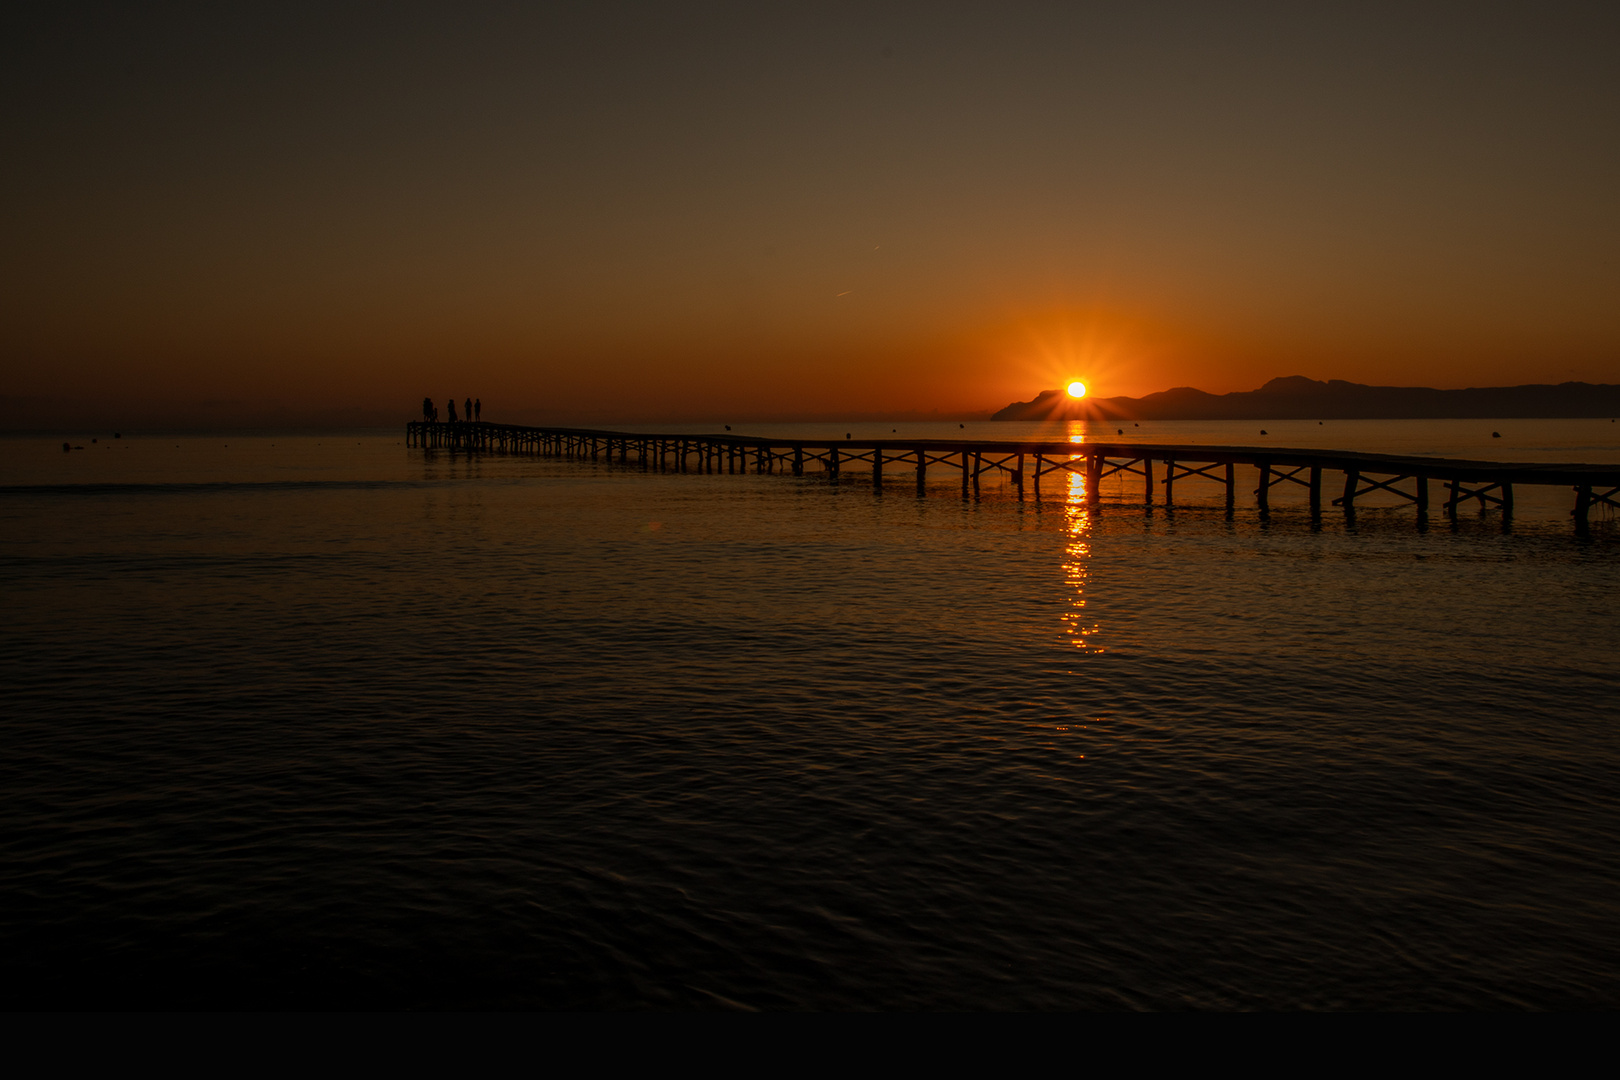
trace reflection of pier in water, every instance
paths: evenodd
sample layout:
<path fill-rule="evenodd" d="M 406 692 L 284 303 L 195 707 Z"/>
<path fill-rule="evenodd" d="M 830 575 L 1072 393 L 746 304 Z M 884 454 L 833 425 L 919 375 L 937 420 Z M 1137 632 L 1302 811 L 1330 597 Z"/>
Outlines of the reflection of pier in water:
<path fill-rule="evenodd" d="M 1102 480 L 1115 476 L 1139 478 L 1145 505 L 1173 506 L 1176 482 L 1201 478 L 1224 486 L 1226 510 L 1235 508 L 1238 466 L 1258 470 L 1257 507 L 1263 514 L 1269 509 L 1271 489 L 1283 483 L 1308 488 L 1310 513 L 1321 514 L 1325 472 L 1343 474 L 1331 504 L 1353 515 L 1358 498 L 1382 491 L 1415 505 L 1420 521 L 1430 512 L 1430 483 L 1439 485 L 1440 509 L 1452 517 L 1465 501 L 1500 510 L 1504 521 L 1511 519 L 1515 485 L 1559 486 L 1573 488 L 1575 526 L 1585 528 L 1591 506 L 1620 507 L 1620 466 L 1491 462 L 1306 449 L 1095 442 L 975 440 L 806 440 L 723 434 L 643 434 L 585 429 L 534 427 L 477 422 L 414 422 L 407 424 L 407 446 L 481 452 L 530 454 L 640 466 L 644 470 L 688 472 L 820 473 L 836 485 L 847 468 L 862 470 L 878 490 L 894 473 L 912 472 L 917 491 L 924 491 L 930 466 L 959 472 L 963 497 L 978 491 L 983 475 L 1005 476 L 1022 496 L 1026 487 L 1039 499 L 1042 479 L 1056 472 L 1082 477 L 1085 501 L 1097 506 Z M 1156 464 L 1163 468 L 1155 483 Z"/>

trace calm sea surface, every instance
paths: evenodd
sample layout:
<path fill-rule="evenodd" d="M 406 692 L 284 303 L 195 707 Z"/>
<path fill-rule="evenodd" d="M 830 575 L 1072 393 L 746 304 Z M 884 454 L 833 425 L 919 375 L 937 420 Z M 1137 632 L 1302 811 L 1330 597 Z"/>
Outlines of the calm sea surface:
<path fill-rule="evenodd" d="M 1086 512 L 1075 481 L 1047 481 L 1040 502 L 995 484 L 965 502 L 947 469 L 923 498 L 900 476 L 880 495 L 862 478 L 645 474 L 635 467 L 411 450 L 395 432 L 89 438 L 0 440 L 0 679 L 0 960 L 7 1007 L 332 1007 L 1180 1009 L 1612 1008 L 1620 1004 L 1620 529 L 1607 513 L 1576 537 L 1568 489 L 1520 490 L 1512 528 L 1470 507 L 1455 523 L 1371 498 L 1350 523 L 1277 488 L 1269 521 L 1245 497 L 1228 520 L 1217 488 L 1177 483 L 1177 509 L 1145 510 L 1139 487 L 1105 482 L 1101 510 Z M 1381 423 L 1155 423 L 1125 430 L 1143 441 L 1267 443 L 1527 461 L 1620 462 L 1620 424 L 1507 420 Z M 995 437 L 1054 430 L 1019 424 L 862 424 L 835 433 Z"/>

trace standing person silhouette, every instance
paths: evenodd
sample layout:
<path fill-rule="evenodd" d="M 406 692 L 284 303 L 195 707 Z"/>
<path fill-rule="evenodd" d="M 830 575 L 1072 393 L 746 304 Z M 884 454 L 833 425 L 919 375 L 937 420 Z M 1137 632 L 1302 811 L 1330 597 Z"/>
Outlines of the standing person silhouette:
<path fill-rule="evenodd" d="M 475 399 L 472 406 L 475 419 L 481 420 L 481 399 Z"/>
<path fill-rule="evenodd" d="M 423 416 L 425 421 L 430 421 L 433 419 L 434 409 L 430 398 L 425 397 L 423 403 Z"/>
<path fill-rule="evenodd" d="M 457 422 L 456 405 L 454 399 L 449 399 L 447 404 L 448 420 L 451 424 Z"/>
<path fill-rule="evenodd" d="M 469 398 L 464 401 L 464 418 L 469 421 L 474 420 L 474 412 L 472 399 Z"/>

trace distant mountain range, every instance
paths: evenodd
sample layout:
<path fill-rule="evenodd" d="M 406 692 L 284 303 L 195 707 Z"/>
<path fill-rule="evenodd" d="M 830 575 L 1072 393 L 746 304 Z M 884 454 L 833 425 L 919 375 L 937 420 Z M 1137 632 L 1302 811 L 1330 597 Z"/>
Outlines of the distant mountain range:
<path fill-rule="evenodd" d="M 1323 382 L 1298 375 L 1271 379 L 1258 390 L 1215 395 L 1186 386 L 1135 398 L 1128 397 L 1071 399 L 1061 390 L 1042 391 L 1033 401 L 1012 403 L 991 416 L 995 420 L 1133 419 L 1140 420 L 1227 419 L 1241 420 L 1296 419 L 1508 418 L 1620 417 L 1620 385 L 1574 382 L 1444 390 L 1422 387 L 1380 387 L 1335 380 Z"/>

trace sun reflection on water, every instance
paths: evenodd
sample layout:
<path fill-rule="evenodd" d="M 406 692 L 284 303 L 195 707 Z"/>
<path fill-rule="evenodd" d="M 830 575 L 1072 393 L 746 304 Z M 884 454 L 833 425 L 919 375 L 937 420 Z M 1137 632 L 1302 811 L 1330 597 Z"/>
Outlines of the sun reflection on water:
<path fill-rule="evenodd" d="M 1065 579 L 1069 589 L 1068 608 L 1062 616 L 1064 631 L 1076 648 L 1089 653 L 1099 653 L 1105 650 L 1097 638 L 1101 625 L 1088 617 L 1087 610 L 1093 518 L 1093 512 L 1087 505 L 1086 476 L 1077 460 L 1074 468 L 1064 473 L 1068 481 L 1068 496 L 1064 508 L 1067 539 L 1063 567 Z M 1078 443 L 1083 441 L 1083 435 L 1073 435 L 1069 441 Z"/>

